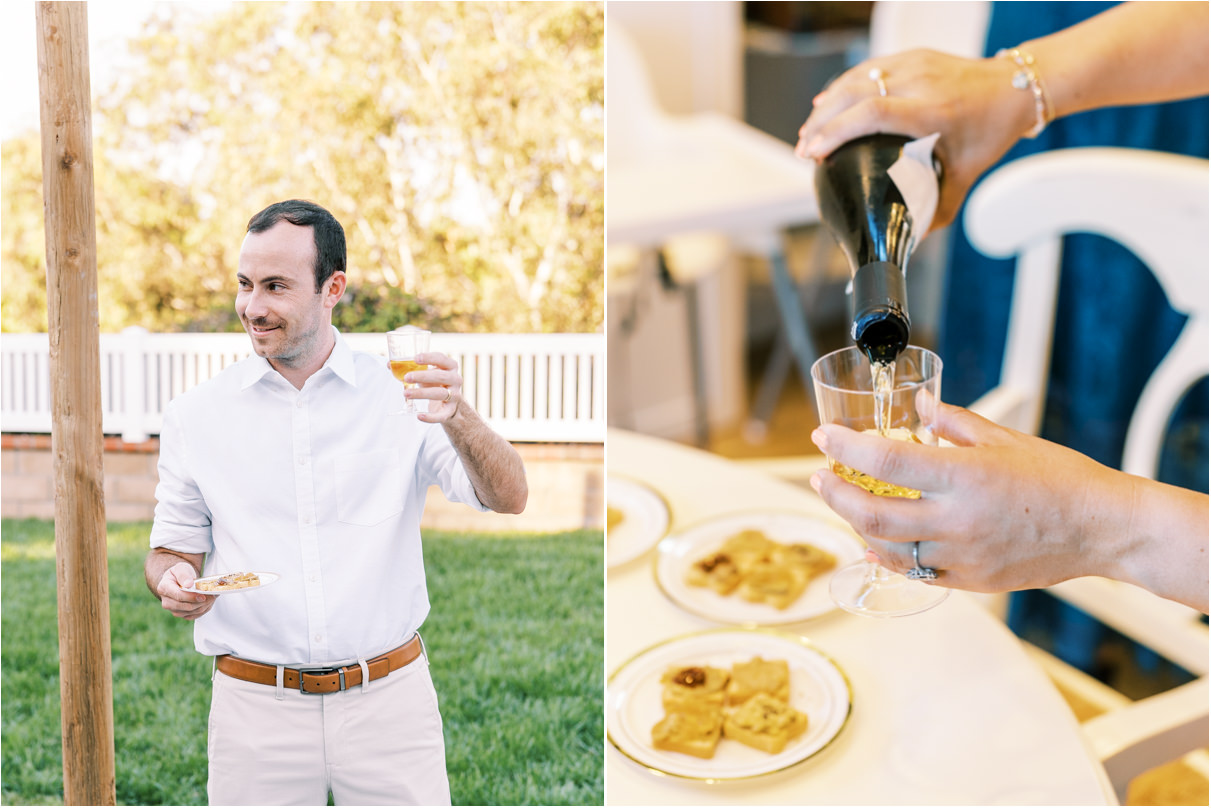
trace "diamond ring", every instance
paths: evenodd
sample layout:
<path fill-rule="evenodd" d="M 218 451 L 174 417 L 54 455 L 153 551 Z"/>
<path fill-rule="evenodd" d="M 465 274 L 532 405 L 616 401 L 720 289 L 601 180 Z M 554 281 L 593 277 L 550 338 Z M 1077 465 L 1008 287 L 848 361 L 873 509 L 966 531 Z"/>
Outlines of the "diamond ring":
<path fill-rule="evenodd" d="M 932 581 L 937 579 L 938 573 L 936 569 L 921 566 L 919 559 L 920 542 L 913 542 L 913 557 L 914 567 L 905 573 L 906 577 L 911 580 Z"/>
<path fill-rule="evenodd" d="M 881 69 L 877 67 L 871 67 L 867 77 L 876 83 L 880 96 L 886 97 L 888 93 L 885 81 L 886 73 Z"/>

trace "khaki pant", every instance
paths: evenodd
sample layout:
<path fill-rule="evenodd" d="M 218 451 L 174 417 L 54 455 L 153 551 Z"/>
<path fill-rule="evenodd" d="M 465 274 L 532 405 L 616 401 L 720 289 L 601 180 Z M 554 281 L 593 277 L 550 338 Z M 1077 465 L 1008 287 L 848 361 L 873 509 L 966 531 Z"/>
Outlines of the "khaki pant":
<path fill-rule="evenodd" d="M 426 658 L 423 654 L 409 665 L 363 687 L 326 695 L 311 695 L 235 679 L 216 671 L 213 681 L 208 743 L 209 765 L 208 794 L 210 805 L 326 805 L 330 790 L 337 805 L 450 805 L 441 717 Z"/>

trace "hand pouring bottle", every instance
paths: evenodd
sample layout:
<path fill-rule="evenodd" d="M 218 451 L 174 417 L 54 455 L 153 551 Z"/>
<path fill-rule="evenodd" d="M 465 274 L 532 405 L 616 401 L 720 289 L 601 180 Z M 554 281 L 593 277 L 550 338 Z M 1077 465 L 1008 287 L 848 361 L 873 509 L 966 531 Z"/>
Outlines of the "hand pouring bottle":
<path fill-rule="evenodd" d="M 908 345 L 910 325 L 906 296 L 906 270 L 910 253 L 931 223 L 938 193 L 938 167 L 931 154 L 934 138 L 914 142 L 921 145 L 914 157 L 908 136 L 878 134 L 855 139 L 839 147 L 816 167 L 815 184 L 822 223 L 831 232 L 849 261 L 852 278 L 852 339 L 872 362 L 891 362 Z"/>

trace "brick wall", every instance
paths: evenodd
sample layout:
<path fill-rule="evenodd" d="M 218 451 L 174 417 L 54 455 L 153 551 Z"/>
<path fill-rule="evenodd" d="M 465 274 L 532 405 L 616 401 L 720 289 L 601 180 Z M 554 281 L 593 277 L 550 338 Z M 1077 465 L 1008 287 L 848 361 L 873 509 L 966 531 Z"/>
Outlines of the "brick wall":
<path fill-rule="evenodd" d="M 438 490 L 429 495 L 421 526 L 434 529 L 487 532 L 548 532 L 582 528 L 599 529 L 603 524 L 604 498 L 604 447 L 600 444 L 516 444 L 526 466 L 530 495 L 525 513 L 518 515 L 483 513 L 447 502 Z M 50 435 L 0 435 L 0 513 L 5 517 L 54 518 L 53 458 Z M 104 491 L 107 522 L 151 520 L 154 512 L 154 493 L 157 480 L 158 438 L 131 445 L 115 437 L 107 437 L 104 444 Z"/>

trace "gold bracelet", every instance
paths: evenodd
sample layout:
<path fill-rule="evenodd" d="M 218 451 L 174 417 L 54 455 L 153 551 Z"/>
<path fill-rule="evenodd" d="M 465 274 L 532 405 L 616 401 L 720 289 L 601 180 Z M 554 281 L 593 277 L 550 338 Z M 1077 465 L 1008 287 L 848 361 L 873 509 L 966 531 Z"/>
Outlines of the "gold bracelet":
<path fill-rule="evenodd" d="M 1034 100 L 1036 116 L 1036 124 L 1026 133 L 1024 137 L 1035 138 L 1054 118 L 1054 112 L 1042 81 L 1035 68 L 1035 61 L 1032 55 L 1018 48 L 999 50 L 995 56 L 1010 58 L 1018 68 L 1011 79 L 1014 89 L 1030 91 Z"/>

